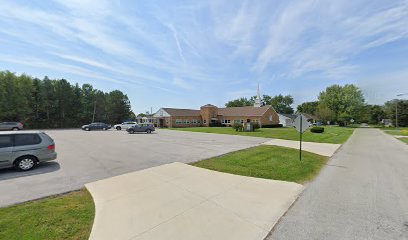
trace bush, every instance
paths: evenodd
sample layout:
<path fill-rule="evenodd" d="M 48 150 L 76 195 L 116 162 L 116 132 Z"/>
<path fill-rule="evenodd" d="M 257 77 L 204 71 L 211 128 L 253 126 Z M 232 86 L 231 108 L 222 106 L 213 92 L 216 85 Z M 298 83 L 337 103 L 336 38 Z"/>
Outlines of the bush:
<path fill-rule="evenodd" d="M 209 122 L 209 127 L 224 127 L 224 125 L 220 122 L 211 122 L 210 124 Z"/>
<path fill-rule="evenodd" d="M 324 131 L 324 127 L 314 127 L 309 130 L 313 133 L 323 133 Z"/>
<path fill-rule="evenodd" d="M 269 125 L 262 125 L 262 128 L 280 128 L 284 126 L 281 124 L 271 124 Z"/>
<path fill-rule="evenodd" d="M 237 131 L 243 131 L 243 125 L 239 123 L 233 123 L 232 125 L 233 126 L 231 127 Z"/>
<path fill-rule="evenodd" d="M 253 130 L 255 131 L 260 128 L 260 124 L 257 122 L 255 122 L 251 125 L 253 126 Z"/>

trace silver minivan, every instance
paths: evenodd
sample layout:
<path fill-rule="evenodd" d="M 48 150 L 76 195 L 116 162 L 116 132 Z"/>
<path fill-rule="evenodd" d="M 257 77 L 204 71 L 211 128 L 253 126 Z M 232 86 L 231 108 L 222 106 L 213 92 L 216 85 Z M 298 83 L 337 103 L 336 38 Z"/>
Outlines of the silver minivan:
<path fill-rule="evenodd" d="M 45 161 L 55 160 L 57 156 L 55 149 L 55 144 L 53 139 L 43 132 L 37 131 L 7 131 L 5 132 L 0 132 L 0 169 L 5 168 L 14 167 L 19 170 L 26 171 L 34 168 L 38 164 Z"/>

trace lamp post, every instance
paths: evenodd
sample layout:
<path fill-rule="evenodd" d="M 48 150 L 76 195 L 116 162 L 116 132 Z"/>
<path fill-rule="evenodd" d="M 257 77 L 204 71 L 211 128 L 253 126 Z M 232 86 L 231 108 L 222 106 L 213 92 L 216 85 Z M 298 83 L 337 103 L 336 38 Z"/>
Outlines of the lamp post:
<path fill-rule="evenodd" d="M 396 101 L 396 125 L 395 125 L 397 129 L 398 127 L 398 98 Z M 406 95 L 408 95 L 408 93 L 401 93 L 403 94 L 398 94 L 395 96 L 400 97 Z"/>

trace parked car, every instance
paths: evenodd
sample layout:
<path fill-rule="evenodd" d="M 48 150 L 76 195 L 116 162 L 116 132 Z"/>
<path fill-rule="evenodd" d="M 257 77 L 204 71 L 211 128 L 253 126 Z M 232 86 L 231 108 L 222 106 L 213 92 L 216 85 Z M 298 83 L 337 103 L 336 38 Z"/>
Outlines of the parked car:
<path fill-rule="evenodd" d="M 55 151 L 55 144 L 53 139 L 43 132 L 35 131 L 25 131 L 23 132 L 7 131 L 5 132 L 0 132 L 0 168 L 5 168 L 14 167 L 19 170 L 24 171 L 30 170 L 40 163 L 47 161 L 54 160 L 58 157 Z"/>
<path fill-rule="evenodd" d="M 136 124 L 136 125 L 129 128 L 127 130 L 128 133 L 132 134 L 136 132 L 145 132 L 150 134 L 151 132 L 155 131 L 155 128 L 153 124 L 149 123 L 143 123 L 141 124 Z"/>
<path fill-rule="evenodd" d="M 82 130 L 88 131 L 95 130 L 107 130 L 111 128 L 111 125 L 110 125 L 103 123 L 95 122 L 97 123 L 93 123 L 85 125 L 81 126 Z"/>
<path fill-rule="evenodd" d="M 134 122 L 122 122 L 124 123 L 114 125 L 114 127 L 113 128 L 120 131 L 120 130 L 125 129 L 127 129 L 131 127 L 136 125 L 138 123 Z"/>
<path fill-rule="evenodd" d="M 22 130 L 23 128 L 23 124 L 19 122 L 1 122 L 0 125 L 0 130 L 14 130 L 12 131 Z"/>

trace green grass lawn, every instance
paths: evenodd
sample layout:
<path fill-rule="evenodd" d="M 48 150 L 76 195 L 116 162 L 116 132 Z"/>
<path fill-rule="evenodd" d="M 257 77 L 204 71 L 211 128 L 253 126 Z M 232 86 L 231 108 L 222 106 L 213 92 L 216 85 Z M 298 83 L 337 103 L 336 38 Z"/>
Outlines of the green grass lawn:
<path fill-rule="evenodd" d="M 295 149 L 275 146 L 259 146 L 230 153 L 225 155 L 204 160 L 192 164 L 192 165 L 212 170 L 234 174 L 255 177 L 303 183 L 312 179 L 317 175 L 322 167 L 326 164 L 328 157 L 322 156 L 308 152 L 302 152 L 303 160 L 299 162 L 299 151 Z"/>
<path fill-rule="evenodd" d="M 173 128 L 170 130 L 188 131 L 197 132 L 214 133 L 223 134 L 238 135 L 260 137 L 273 138 L 291 140 L 299 140 L 299 133 L 293 128 L 261 128 L 254 132 L 238 132 L 230 127 L 194 127 L 190 128 Z M 325 127 L 324 133 L 313 133 L 308 130 L 303 134 L 303 140 L 310 142 L 333 143 L 344 143 L 350 136 L 354 130 L 353 128 L 337 127 Z"/>
<path fill-rule="evenodd" d="M 384 132 L 391 135 L 408 136 L 408 128 L 401 128 L 397 129 L 393 128 L 395 129 L 383 129 Z"/>
<path fill-rule="evenodd" d="M 94 204 L 91 196 L 85 189 L 67 194 L 25 203 L 4 208 L 0 208 L 0 239 L 14 240 L 31 239 L 29 240 L 70 239 L 88 239 L 91 230 L 94 217 Z"/>
<path fill-rule="evenodd" d="M 406 138 L 397 138 L 400 140 L 408 144 L 408 137 Z"/>

